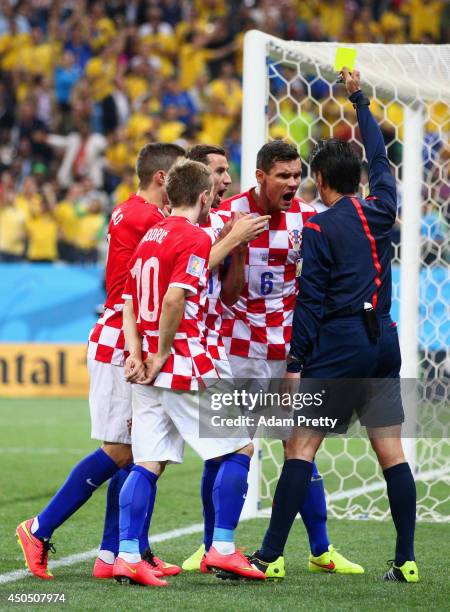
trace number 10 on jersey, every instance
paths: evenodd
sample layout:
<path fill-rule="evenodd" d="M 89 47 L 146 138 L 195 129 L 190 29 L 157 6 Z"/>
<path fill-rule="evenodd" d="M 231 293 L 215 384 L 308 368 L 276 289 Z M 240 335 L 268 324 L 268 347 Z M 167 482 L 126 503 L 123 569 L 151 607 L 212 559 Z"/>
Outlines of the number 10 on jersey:
<path fill-rule="evenodd" d="M 155 257 L 151 257 L 143 263 L 142 258 L 138 258 L 130 272 L 133 278 L 136 279 L 137 289 L 137 298 L 139 306 L 139 311 L 137 314 L 137 324 L 142 320 L 149 322 L 155 322 L 157 318 L 159 306 L 159 289 L 158 285 L 159 267 L 159 260 Z M 149 303 L 151 298 L 152 304 Z"/>

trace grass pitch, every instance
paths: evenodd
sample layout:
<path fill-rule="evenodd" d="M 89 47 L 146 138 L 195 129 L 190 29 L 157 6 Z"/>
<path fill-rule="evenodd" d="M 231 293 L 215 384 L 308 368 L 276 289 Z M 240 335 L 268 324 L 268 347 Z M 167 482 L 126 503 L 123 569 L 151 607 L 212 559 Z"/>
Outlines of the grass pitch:
<path fill-rule="evenodd" d="M 89 440 L 88 402 L 75 400 L 0 400 L 0 451 L 2 462 L 0 474 L 0 610 L 11 608 L 7 598 L 12 594 L 35 593 L 65 593 L 66 604 L 37 604 L 40 609 L 109 610 L 133 610 L 150 609 L 154 611 L 181 610 L 194 611 L 267 610 L 381 610 L 448 609 L 449 593 L 444 548 L 450 534 L 447 525 L 423 523 L 418 525 L 416 551 L 422 582 L 414 585 L 383 583 L 380 578 L 385 568 L 385 561 L 393 555 L 394 531 L 392 522 L 346 521 L 329 520 L 329 531 L 332 542 L 347 556 L 365 567 L 366 572 L 363 576 L 310 575 L 306 570 L 308 551 L 307 541 L 301 521 L 296 521 L 286 552 L 288 576 L 283 582 L 262 584 L 221 582 L 212 576 L 188 573 L 169 579 L 170 587 L 163 589 L 121 586 L 114 582 L 94 580 L 91 576 L 93 558 L 54 570 L 55 580 L 46 582 L 30 576 L 4 584 L 1 577 L 23 567 L 23 559 L 14 535 L 16 524 L 40 511 L 64 479 L 73 465 L 96 447 L 96 442 Z M 201 507 L 198 493 L 202 462 L 188 450 L 183 466 L 170 466 L 160 481 L 151 534 L 158 534 L 201 522 Z M 58 553 L 51 558 L 57 560 L 98 547 L 102 529 L 106 486 L 103 486 L 82 509 L 54 534 L 54 541 Z M 173 563 L 181 563 L 201 542 L 199 533 L 166 540 L 154 546 L 158 555 Z M 268 519 L 256 519 L 241 523 L 237 538 L 238 544 L 252 550 L 260 544 Z"/>

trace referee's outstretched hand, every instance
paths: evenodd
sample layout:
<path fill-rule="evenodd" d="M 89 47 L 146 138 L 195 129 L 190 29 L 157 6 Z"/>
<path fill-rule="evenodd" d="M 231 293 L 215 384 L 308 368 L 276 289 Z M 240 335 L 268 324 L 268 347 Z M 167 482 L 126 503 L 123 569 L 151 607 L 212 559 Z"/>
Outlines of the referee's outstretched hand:
<path fill-rule="evenodd" d="M 361 89 L 360 82 L 360 74 L 358 70 L 353 70 L 353 72 L 349 72 L 348 68 L 344 67 L 341 72 L 342 79 L 349 95 L 349 96 Z"/>

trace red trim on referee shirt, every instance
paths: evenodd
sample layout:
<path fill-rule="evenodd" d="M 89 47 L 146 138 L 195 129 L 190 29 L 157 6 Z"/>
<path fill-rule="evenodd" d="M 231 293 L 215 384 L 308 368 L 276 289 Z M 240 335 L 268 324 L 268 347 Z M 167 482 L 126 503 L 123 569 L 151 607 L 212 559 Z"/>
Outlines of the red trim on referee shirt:
<path fill-rule="evenodd" d="M 379 261 L 377 252 L 376 247 L 376 243 L 373 235 L 371 231 L 364 213 L 360 203 L 357 199 L 352 197 L 351 200 L 356 209 L 362 223 L 364 231 L 370 243 L 373 261 L 374 266 L 376 270 L 376 274 L 375 281 L 376 289 L 373 295 L 372 300 L 372 306 L 375 310 L 377 304 L 378 294 L 378 289 L 381 284 L 380 274 L 381 276 L 381 266 Z"/>
<path fill-rule="evenodd" d="M 309 221 L 307 221 L 303 226 L 303 228 L 309 228 L 314 230 L 318 232 L 321 232 L 321 227 L 318 225 Z"/>
<path fill-rule="evenodd" d="M 369 196 L 365 199 L 368 200 L 376 200 L 379 199 L 375 196 Z"/>

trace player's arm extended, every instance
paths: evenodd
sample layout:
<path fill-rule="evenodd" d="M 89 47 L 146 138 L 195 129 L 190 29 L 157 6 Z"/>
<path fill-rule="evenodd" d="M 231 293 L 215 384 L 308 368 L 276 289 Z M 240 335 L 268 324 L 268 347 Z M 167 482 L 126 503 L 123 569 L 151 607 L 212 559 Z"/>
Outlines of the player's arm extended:
<path fill-rule="evenodd" d="M 231 256 L 231 260 L 230 264 L 227 268 L 222 279 L 221 291 L 220 298 L 226 306 L 232 306 L 238 300 L 244 286 L 245 280 L 245 265 L 247 250 L 248 249 L 242 245 L 234 250 Z"/>
<path fill-rule="evenodd" d="M 395 220 L 397 204 L 396 187 L 396 181 L 391 171 L 381 130 L 369 108 L 370 101 L 363 93 L 360 88 L 359 72 L 355 70 L 351 75 L 345 67 L 342 74 L 350 99 L 356 110 L 359 127 L 368 162 L 370 194 L 379 200 L 386 208 L 393 220 Z"/>
<path fill-rule="evenodd" d="M 176 332 L 181 322 L 183 316 L 185 305 L 185 301 L 187 290 L 180 287 L 169 287 L 163 299 L 159 324 L 158 354 L 149 356 L 146 362 L 146 377 L 141 384 L 150 384 L 156 377 L 169 357 L 174 340 Z"/>
<path fill-rule="evenodd" d="M 126 361 L 124 371 L 127 382 L 139 382 L 145 373 L 145 368 L 142 359 L 142 339 L 138 331 L 134 312 L 132 299 L 126 299 L 124 303 L 123 314 L 123 326 L 124 334 L 129 353 L 129 356 Z"/>
<path fill-rule="evenodd" d="M 270 216 L 263 216 L 253 217 L 249 215 L 238 218 L 227 235 L 224 238 L 220 239 L 212 246 L 209 261 L 209 269 L 212 270 L 224 261 L 224 260 L 231 252 L 235 248 L 241 244 L 249 242 L 257 237 L 265 228 Z"/>

